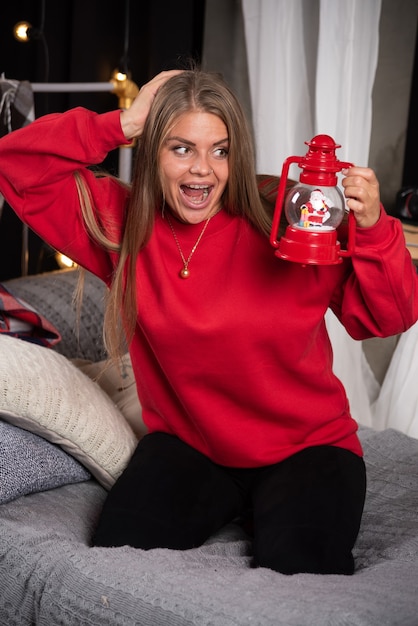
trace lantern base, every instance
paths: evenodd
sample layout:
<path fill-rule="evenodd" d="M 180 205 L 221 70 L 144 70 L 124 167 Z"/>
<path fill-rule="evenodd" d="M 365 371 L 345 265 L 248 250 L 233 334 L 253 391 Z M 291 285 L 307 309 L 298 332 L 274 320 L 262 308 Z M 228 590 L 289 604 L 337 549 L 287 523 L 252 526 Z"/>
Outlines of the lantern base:
<path fill-rule="evenodd" d="M 312 231 L 292 226 L 288 226 L 284 235 L 280 240 L 274 255 L 282 259 L 306 265 L 327 265 L 338 264 L 342 262 L 342 258 L 340 255 L 340 244 L 337 239 L 337 234 L 336 230 L 326 231 Z"/>

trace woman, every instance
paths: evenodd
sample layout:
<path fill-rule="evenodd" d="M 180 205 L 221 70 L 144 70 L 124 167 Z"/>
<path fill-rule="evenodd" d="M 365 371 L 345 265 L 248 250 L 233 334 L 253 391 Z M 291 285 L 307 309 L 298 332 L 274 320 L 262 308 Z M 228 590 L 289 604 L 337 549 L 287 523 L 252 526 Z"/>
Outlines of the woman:
<path fill-rule="evenodd" d="M 184 549 L 198 546 L 223 525 L 237 518 L 251 523 L 254 564 L 289 574 L 300 572 L 351 574 L 354 570 L 352 551 L 359 529 L 364 502 L 366 477 L 361 447 L 343 387 L 332 371 L 332 352 L 323 317 L 330 306 L 355 339 L 400 333 L 417 321 L 416 275 L 398 221 L 388 216 L 380 206 L 378 183 L 370 168 L 350 167 L 343 182 L 348 206 L 354 212 L 358 228 L 354 257 L 336 266 L 303 266 L 276 259 L 268 239 L 271 217 L 260 199 L 255 173 L 251 136 L 237 100 L 219 77 L 197 71 L 163 72 L 143 87 L 129 110 L 101 114 L 80 109 L 44 117 L 0 140 L 0 189 L 15 210 L 42 238 L 103 279 L 110 289 L 105 321 L 105 335 L 110 353 L 117 356 L 128 344 L 148 433 L 139 443 L 130 463 L 107 497 L 94 539 L 94 545 Z M 131 191 L 112 178 L 95 176 L 87 166 L 102 162 L 109 150 L 138 139 L 136 166 Z"/>

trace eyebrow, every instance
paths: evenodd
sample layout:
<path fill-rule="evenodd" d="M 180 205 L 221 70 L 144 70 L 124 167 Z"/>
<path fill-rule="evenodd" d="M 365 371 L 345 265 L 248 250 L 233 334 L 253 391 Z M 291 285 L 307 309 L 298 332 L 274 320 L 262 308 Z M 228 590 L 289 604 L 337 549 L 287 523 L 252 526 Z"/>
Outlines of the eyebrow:
<path fill-rule="evenodd" d="M 186 144 L 192 146 L 197 145 L 193 142 L 184 138 L 177 136 L 168 136 L 166 140 L 166 142 L 173 141 Z M 215 142 L 214 142 L 213 146 L 217 146 L 222 145 L 229 142 L 229 141 L 228 137 Z"/>

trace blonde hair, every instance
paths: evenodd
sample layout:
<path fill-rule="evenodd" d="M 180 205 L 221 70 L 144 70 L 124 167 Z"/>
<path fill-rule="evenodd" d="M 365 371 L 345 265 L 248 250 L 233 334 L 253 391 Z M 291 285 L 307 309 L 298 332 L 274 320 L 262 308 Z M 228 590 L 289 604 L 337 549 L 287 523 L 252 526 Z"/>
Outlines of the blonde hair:
<path fill-rule="evenodd" d="M 105 313 L 104 332 L 106 347 L 111 356 L 120 356 L 133 337 L 137 320 L 136 265 L 137 256 L 147 243 L 153 230 L 156 211 L 163 207 L 163 195 L 159 167 L 160 152 L 168 134 L 180 116 L 190 111 L 197 110 L 216 115 L 223 121 L 228 131 L 229 145 L 228 161 L 229 176 L 223 199 L 223 208 L 231 214 L 243 216 L 261 232 L 268 235 L 271 225 L 271 204 L 262 201 L 257 185 L 254 150 L 251 131 L 244 113 L 236 97 L 219 75 L 195 70 L 188 70 L 169 79 L 159 90 L 156 95 L 137 145 L 132 187 L 127 204 L 121 241 L 116 244 L 107 237 L 94 214 L 94 208 L 88 193 L 83 187 L 83 178 L 77 177 L 81 203 L 87 228 L 99 244 L 111 250 L 118 250 L 119 258 L 110 289 Z"/>

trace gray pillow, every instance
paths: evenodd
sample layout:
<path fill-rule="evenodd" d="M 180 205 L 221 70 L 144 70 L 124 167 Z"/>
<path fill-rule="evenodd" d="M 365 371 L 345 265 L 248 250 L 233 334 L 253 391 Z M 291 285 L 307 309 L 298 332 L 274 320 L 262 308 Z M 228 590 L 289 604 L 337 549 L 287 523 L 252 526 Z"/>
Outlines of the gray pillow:
<path fill-rule="evenodd" d="M 21 496 L 58 487 L 66 484 L 80 482 L 90 479 L 92 475 L 79 462 L 59 447 L 49 442 L 43 438 L 30 432 L 0 420 L 0 504 L 4 504 Z"/>

